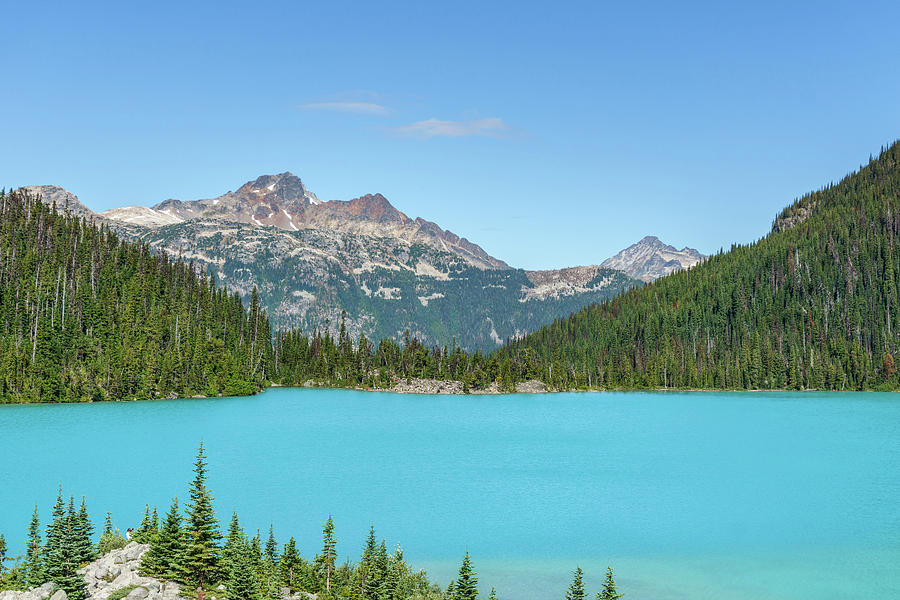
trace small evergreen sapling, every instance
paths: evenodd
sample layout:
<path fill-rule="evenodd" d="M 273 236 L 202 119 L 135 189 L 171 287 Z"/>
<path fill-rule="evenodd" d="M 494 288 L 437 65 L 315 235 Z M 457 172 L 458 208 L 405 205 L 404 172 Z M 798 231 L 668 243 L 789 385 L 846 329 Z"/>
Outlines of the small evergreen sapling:
<path fill-rule="evenodd" d="M 584 600 L 585 596 L 585 590 L 583 580 L 583 572 L 579 565 L 574 572 L 573 580 L 568 589 L 565 596 L 565 600 Z"/>
<path fill-rule="evenodd" d="M 596 596 L 597 600 L 617 600 L 623 597 L 624 594 L 618 593 L 614 580 L 612 567 L 608 567 L 602 590 Z"/>
<path fill-rule="evenodd" d="M 469 553 L 467 550 L 460 567 L 458 577 L 456 581 L 454 595 L 454 600 L 477 600 L 478 594 L 476 573 L 472 565 Z"/>

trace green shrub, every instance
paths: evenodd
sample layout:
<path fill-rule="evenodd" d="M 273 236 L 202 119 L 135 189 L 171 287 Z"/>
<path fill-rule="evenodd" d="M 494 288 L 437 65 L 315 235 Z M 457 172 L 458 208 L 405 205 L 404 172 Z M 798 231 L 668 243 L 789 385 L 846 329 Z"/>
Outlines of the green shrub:
<path fill-rule="evenodd" d="M 140 586 L 134 585 L 130 585 L 116 590 L 109 595 L 108 600 L 121 600 L 127 596 L 130 592 Z"/>
<path fill-rule="evenodd" d="M 113 550 L 122 548 L 126 546 L 127 542 L 117 529 L 113 532 L 111 532 L 102 534 L 98 546 L 98 552 L 101 557 Z"/>

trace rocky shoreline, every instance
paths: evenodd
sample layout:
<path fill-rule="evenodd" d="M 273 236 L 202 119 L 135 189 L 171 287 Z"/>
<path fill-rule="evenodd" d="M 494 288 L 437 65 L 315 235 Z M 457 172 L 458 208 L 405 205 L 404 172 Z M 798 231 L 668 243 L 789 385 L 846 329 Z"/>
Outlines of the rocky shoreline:
<path fill-rule="evenodd" d="M 483 389 L 470 388 L 468 392 L 465 391 L 463 382 L 457 381 L 445 381 L 430 379 L 415 378 L 408 381 L 403 380 L 386 390 L 376 390 L 407 394 L 461 394 L 486 395 L 506 393 L 500 390 L 499 385 L 495 382 Z M 542 382 L 535 380 L 530 380 L 525 382 L 521 382 L 516 385 L 515 393 L 543 393 L 548 390 Z"/>
<path fill-rule="evenodd" d="M 179 584 L 150 577 L 140 576 L 139 569 L 141 558 L 149 549 L 149 545 L 132 542 L 123 547 L 110 552 L 77 571 L 85 581 L 85 600 L 106 600 L 117 591 L 121 595 L 125 589 L 129 591 L 121 598 L 125 600 L 183 600 Z M 0 592 L 0 600 L 69 600 L 65 590 L 56 588 L 54 583 L 48 582 L 40 586 L 24 591 L 15 591 L 9 590 Z"/>
<path fill-rule="evenodd" d="M 362 391 L 385 392 L 407 394 L 436 395 L 461 395 L 465 394 L 478 395 L 494 395 L 506 393 L 545 393 L 549 391 L 544 383 L 538 380 L 530 380 L 516 384 L 515 392 L 507 392 L 501 391 L 499 385 L 495 382 L 491 383 L 488 387 L 480 389 L 471 388 L 466 392 L 464 382 L 452 380 L 442 380 L 422 378 L 413 378 L 408 380 L 398 380 L 393 386 L 386 388 L 356 387 L 351 389 Z M 302 387 L 309 388 L 341 389 L 319 384 L 309 379 Z M 279 385 L 273 385 L 270 387 L 287 387 Z"/>
<path fill-rule="evenodd" d="M 149 544 L 130 542 L 125 547 L 113 550 L 77 571 L 84 579 L 85 600 L 107 600 L 111 597 L 119 598 L 123 600 L 187 600 L 181 593 L 181 587 L 178 583 L 140 575 L 139 570 L 141 559 L 150 548 Z M 48 582 L 25 591 L 6 590 L 0 592 L 0 600 L 68 600 L 67 593 L 52 582 Z M 291 593 L 288 588 L 280 588 L 281 600 L 317 600 L 317 595 L 304 592 Z M 222 584 L 216 591 L 224 594 L 226 588 Z"/>

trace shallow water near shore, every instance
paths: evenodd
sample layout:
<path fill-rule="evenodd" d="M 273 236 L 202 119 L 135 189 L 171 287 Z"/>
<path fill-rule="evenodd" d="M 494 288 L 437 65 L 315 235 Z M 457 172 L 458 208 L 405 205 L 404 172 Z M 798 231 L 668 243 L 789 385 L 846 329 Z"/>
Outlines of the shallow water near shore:
<path fill-rule="evenodd" d="M 474 560 L 484 597 L 493 585 L 504 600 L 525 600 L 562 597 L 575 565 L 582 565 L 592 597 L 609 563 L 627 600 L 900 598 L 900 395 L 868 393 L 608 393 L 483 396 L 419 396 L 334 390 L 278 388 L 253 397 L 78 405 L 0 406 L 0 526 L 16 555 L 23 550 L 25 529 L 36 502 L 45 522 L 60 482 L 67 494 L 85 495 L 95 524 L 110 510 L 118 527 L 137 526 L 146 501 L 165 512 L 174 494 L 184 501 L 197 444 L 204 439 L 210 460 L 210 482 L 221 521 L 237 510 L 246 528 L 266 530 L 271 519 L 280 544 L 293 534 L 307 559 L 318 551 L 322 522 L 333 513 L 342 557 L 357 558 L 370 523 L 389 545 L 402 544 L 408 561 L 446 586 L 467 547 Z"/>

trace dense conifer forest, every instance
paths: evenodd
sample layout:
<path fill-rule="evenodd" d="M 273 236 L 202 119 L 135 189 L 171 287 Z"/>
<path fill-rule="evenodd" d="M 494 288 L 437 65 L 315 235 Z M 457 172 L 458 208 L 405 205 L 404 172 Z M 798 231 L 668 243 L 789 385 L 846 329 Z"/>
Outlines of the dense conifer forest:
<path fill-rule="evenodd" d="M 385 540 L 378 538 L 372 526 L 357 561 L 338 559 L 348 553 L 339 550 L 335 522 L 330 514 L 323 525 L 319 552 L 308 558 L 302 556 L 293 535 L 281 545 L 276 538 L 274 525 L 270 524 L 267 535 L 246 532 L 235 511 L 225 529 L 217 518 L 212 492 L 207 485 L 209 467 L 202 443 L 194 461 L 194 474 L 182 505 L 176 496 L 163 517 L 156 508 L 146 507 L 141 523 L 127 531 L 132 541 L 150 546 L 140 557 L 140 575 L 180 584 L 180 597 L 197 598 L 200 589 L 209 600 L 284 600 L 288 598 L 309 598 L 304 593 L 326 600 L 478 600 L 478 577 L 468 551 L 464 554 L 457 577 L 444 589 L 430 580 L 425 572 L 410 567 L 399 544 L 390 550 Z M 87 583 L 78 569 L 114 550 L 124 548 L 129 542 L 115 526 L 110 512 L 97 536 L 84 499 L 77 503 L 73 495 L 66 501 L 61 487 L 44 530 L 37 506 L 26 530 L 26 550 L 21 556 L 9 556 L 4 534 L 0 531 L 0 590 L 26 590 L 50 582 L 66 592 L 67 600 L 85 600 Z M 597 600 L 614 600 L 618 597 L 610 569 Z M 137 585 L 130 585 L 112 593 L 114 600 L 125 598 Z M 579 582 L 581 595 L 572 600 L 584 600 L 584 585 Z M 493 587 L 487 598 L 497 600 Z"/>
<path fill-rule="evenodd" d="M 900 315 L 898 303 L 900 255 L 900 143 L 895 143 L 855 174 L 798 200 L 779 215 L 770 234 L 750 245 L 736 245 L 688 271 L 679 272 L 548 325 L 500 350 L 518 368 L 535 359 L 541 364 L 539 377 L 558 389 L 577 387 L 632 388 L 777 389 L 814 389 L 837 390 L 895 389 L 898 385 L 896 359 L 900 346 Z M 513 376 L 526 376 L 524 367 Z"/>
<path fill-rule="evenodd" d="M 268 382 L 271 347 L 269 325 L 256 297 L 246 311 L 239 298 L 216 286 L 208 277 L 196 273 L 190 264 L 151 254 L 148 246 L 123 242 L 107 230 L 63 213 L 19 192 L 0 193 L 0 396 L 6 402 L 69 401 L 145 398 L 200 394 L 244 394 L 258 391 Z"/>
<path fill-rule="evenodd" d="M 458 347 L 429 348 L 408 335 L 402 343 L 349 338 L 342 323 L 337 339 L 324 332 L 281 331 L 274 334 L 255 291 L 248 307 L 188 263 L 151 254 L 147 246 L 123 242 L 107 230 L 65 214 L 19 192 L 0 194 L 0 350 L 0 402 L 75 401 L 253 393 L 271 383 L 383 389 L 413 378 L 462 381 L 465 391 L 495 385 L 501 391 L 513 391 L 518 382 L 537 378 L 554 390 L 660 388 L 695 389 L 814 389 L 837 390 L 895 389 L 900 385 L 895 356 L 900 352 L 899 255 L 894 243 L 900 236 L 900 143 L 895 143 L 855 174 L 795 202 L 777 217 L 771 233 L 753 244 L 733 246 L 692 269 L 673 274 L 555 322 L 490 354 L 466 353 Z"/>

